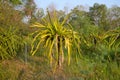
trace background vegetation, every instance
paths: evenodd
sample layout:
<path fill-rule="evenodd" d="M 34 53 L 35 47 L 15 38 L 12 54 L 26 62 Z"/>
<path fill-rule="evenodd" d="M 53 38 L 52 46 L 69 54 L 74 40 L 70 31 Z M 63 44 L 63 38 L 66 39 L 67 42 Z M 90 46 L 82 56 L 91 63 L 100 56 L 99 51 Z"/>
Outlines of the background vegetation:
<path fill-rule="evenodd" d="M 74 8 L 69 12 L 61 10 L 59 11 L 53 7 L 48 7 L 49 14 L 45 13 L 43 9 L 38 9 L 35 4 L 33 0 L 0 0 L 0 80 L 119 80 L 120 78 L 120 7 L 116 5 L 111 7 L 112 8 L 107 8 L 106 5 L 102 4 L 95 3 L 93 6 L 89 7 L 89 10 L 86 10 L 84 6 L 79 5 Z M 52 60 L 52 65 L 50 64 Z"/>

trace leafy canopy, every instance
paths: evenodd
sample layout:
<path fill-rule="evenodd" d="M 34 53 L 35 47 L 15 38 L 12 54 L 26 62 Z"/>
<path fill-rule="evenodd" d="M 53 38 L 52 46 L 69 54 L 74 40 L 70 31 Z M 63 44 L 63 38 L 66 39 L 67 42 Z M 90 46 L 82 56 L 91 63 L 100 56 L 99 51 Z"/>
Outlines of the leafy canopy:
<path fill-rule="evenodd" d="M 57 62 L 60 55 L 64 56 L 63 51 L 65 49 L 67 49 L 68 59 L 68 64 L 70 64 L 70 57 L 73 50 L 72 51 L 73 47 L 77 46 L 76 47 L 76 51 L 77 50 L 79 54 L 80 52 L 80 46 L 79 48 L 80 42 L 80 37 L 78 33 L 72 30 L 72 26 L 69 23 L 67 24 L 66 25 L 67 17 L 61 22 L 59 22 L 59 20 L 56 16 L 56 12 L 54 12 L 54 16 L 52 19 L 51 17 L 48 11 L 49 20 L 45 19 L 44 17 L 42 25 L 41 23 L 36 23 L 31 26 L 32 27 L 39 28 L 33 33 L 34 37 L 32 44 L 32 48 L 31 52 L 33 56 L 36 53 L 40 46 L 44 46 L 42 47 L 45 48 L 47 54 L 50 60 L 50 62 L 51 62 L 53 58 L 52 57 L 53 54 L 57 60 Z M 75 53 L 74 54 L 75 56 Z"/>

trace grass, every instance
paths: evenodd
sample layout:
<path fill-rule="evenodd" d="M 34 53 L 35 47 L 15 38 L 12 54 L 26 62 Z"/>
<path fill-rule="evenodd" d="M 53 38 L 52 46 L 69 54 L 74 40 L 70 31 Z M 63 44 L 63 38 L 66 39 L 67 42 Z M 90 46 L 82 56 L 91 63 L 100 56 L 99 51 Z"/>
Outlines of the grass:
<path fill-rule="evenodd" d="M 96 62 L 86 58 L 82 59 L 79 60 L 78 64 L 76 64 L 74 63 L 74 59 L 72 59 L 71 63 L 68 67 L 68 65 L 64 63 L 63 68 L 60 70 L 55 70 L 54 72 L 54 68 L 49 65 L 47 61 L 47 58 L 40 56 L 42 57 L 32 56 L 28 56 L 27 61 L 28 62 L 25 62 L 23 56 L 21 59 L 21 57 L 9 60 L 5 60 L 0 63 L 0 74 L 1 80 L 119 80 L 120 78 L 120 67 L 116 65 L 118 64 L 115 62 L 108 62 L 104 63 L 96 61 Z"/>

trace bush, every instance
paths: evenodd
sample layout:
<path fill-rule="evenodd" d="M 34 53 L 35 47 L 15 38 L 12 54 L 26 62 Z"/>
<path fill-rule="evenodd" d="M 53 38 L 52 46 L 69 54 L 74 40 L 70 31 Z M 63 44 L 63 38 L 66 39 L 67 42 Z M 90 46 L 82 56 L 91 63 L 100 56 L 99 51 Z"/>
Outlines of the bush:
<path fill-rule="evenodd" d="M 21 45 L 22 47 L 23 43 L 22 38 L 18 35 L 17 34 L 17 30 L 13 27 L 8 28 L 10 29 L 5 29 L 0 27 L 0 60 L 8 59 L 14 57 L 19 49 Z"/>

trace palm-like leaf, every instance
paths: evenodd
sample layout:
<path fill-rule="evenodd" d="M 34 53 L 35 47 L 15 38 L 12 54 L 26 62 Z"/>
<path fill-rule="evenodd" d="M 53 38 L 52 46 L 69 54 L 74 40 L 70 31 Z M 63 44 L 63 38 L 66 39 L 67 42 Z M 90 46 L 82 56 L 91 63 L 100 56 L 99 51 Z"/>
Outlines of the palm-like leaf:
<path fill-rule="evenodd" d="M 0 59 L 3 59 L 1 60 L 5 59 L 10 58 L 16 55 L 16 53 L 20 46 L 23 45 L 22 38 L 20 36 L 16 35 L 16 30 L 11 27 L 7 30 L 3 29 L 5 28 L 0 28 Z"/>
<path fill-rule="evenodd" d="M 73 31 L 73 30 L 66 27 L 66 26 L 70 26 L 70 24 L 68 25 L 65 24 L 66 20 L 63 20 L 63 21 L 61 24 L 58 19 L 54 16 L 54 18 L 51 18 L 49 14 L 49 13 L 48 11 L 49 21 L 45 20 L 47 19 L 43 19 L 43 21 L 45 24 L 36 23 L 33 25 L 31 26 L 33 27 L 37 27 L 38 29 L 37 31 L 32 34 L 36 34 L 33 40 L 31 53 L 33 54 L 31 55 L 34 55 L 41 45 L 42 44 L 44 48 L 48 50 L 48 56 L 51 62 L 52 60 L 52 55 L 57 55 L 55 56 L 56 58 L 59 66 L 60 64 L 61 66 L 61 58 L 64 58 L 61 56 L 64 56 L 63 51 L 64 48 L 67 48 L 68 52 L 68 64 L 70 64 L 70 57 L 72 49 L 73 44 L 75 44 L 77 48 L 80 48 L 79 46 L 80 44 L 79 45 L 80 41 L 80 38 L 77 32 Z M 35 44 L 38 39 L 38 44 L 35 46 L 34 42 Z M 55 51 L 55 53 L 51 53 L 54 51 Z M 77 50 L 81 51 L 79 49 Z"/>

